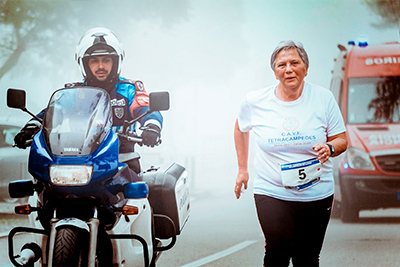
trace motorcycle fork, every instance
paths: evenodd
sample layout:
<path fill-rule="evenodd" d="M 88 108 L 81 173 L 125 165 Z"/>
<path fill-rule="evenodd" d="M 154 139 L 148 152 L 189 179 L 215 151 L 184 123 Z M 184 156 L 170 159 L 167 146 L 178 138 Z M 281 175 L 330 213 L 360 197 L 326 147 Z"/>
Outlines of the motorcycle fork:
<path fill-rule="evenodd" d="M 96 218 L 91 218 L 88 223 L 90 231 L 89 243 L 88 260 L 88 267 L 95 267 L 96 254 L 97 244 L 98 228 L 99 224 L 99 220 Z"/>
<path fill-rule="evenodd" d="M 48 253 L 47 251 L 48 257 L 47 262 L 47 266 L 53 266 L 53 258 L 55 243 L 56 236 L 57 232 L 56 227 L 56 223 L 60 220 L 57 218 L 52 218 L 50 221 L 50 230 L 48 246 Z"/>

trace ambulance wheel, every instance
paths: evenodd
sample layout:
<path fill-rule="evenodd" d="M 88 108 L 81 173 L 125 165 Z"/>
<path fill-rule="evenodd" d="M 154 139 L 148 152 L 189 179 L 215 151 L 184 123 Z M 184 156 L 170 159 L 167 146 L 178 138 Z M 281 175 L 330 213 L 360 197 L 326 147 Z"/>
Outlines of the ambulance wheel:
<path fill-rule="evenodd" d="M 339 219 L 341 216 L 341 210 L 340 203 L 339 203 L 336 201 L 334 201 L 332 207 L 331 218 Z"/>
<path fill-rule="evenodd" d="M 343 222 L 347 222 L 349 223 L 358 221 L 359 217 L 359 210 L 356 206 L 349 202 L 347 197 L 346 194 L 342 194 L 341 211 L 341 219 Z"/>

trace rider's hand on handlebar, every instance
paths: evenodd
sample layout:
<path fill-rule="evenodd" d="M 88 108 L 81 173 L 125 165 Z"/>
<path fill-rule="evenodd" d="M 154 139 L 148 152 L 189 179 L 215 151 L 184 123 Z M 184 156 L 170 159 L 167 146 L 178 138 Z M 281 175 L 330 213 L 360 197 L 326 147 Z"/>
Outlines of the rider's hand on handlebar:
<path fill-rule="evenodd" d="M 157 126 L 153 124 L 148 124 L 148 125 L 144 127 L 142 134 L 143 144 L 147 146 L 153 147 L 158 144 L 158 140 L 160 136 L 160 133 L 161 129 Z"/>
<path fill-rule="evenodd" d="M 27 142 L 27 141 L 32 139 L 35 134 L 40 130 L 40 127 L 38 125 L 29 123 L 25 125 L 18 134 L 14 137 L 14 141 L 15 145 L 19 148 L 24 149 L 29 146 L 30 146 L 30 142 Z"/>

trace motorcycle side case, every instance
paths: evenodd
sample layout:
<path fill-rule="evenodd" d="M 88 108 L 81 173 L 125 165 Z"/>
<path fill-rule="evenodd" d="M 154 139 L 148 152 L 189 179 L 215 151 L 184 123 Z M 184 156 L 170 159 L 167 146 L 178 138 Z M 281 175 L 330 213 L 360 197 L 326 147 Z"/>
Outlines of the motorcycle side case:
<path fill-rule="evenodd" d="M 149 188 L 149 202 L 153 209 L 154 216 L 155 232 L 156 237 L 163 239 L 168 239 L 174 236 L 169 223 L 159 215 L 168 216 L 174 222 L 176 235 L 179 235 L 188 219 L 190 212 L 190 206 L 189 187 L 186 168 L 176 163 L 172 163 L 158 168 L 152 168 L 143 173 L 143 179 L 147 184 Z"/>

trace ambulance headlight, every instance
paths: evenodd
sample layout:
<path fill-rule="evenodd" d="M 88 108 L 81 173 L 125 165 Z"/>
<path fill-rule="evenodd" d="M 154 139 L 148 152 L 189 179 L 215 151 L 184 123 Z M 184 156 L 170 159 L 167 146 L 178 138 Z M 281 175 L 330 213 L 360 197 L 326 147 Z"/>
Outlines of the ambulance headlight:
<path fill-rule="evenodd" d="M 85 165 L 51 165 L 50 168 L 50 180 L 54 185 L 63 186 L 78 186 L 85 185 L 89 183 L 91 179 L 93 170 L 93 166 Z"/>
<path fill-rule="evenodd" d="M 370 158 L 369 154 L 359 149 L 349 147 L 347 150 L 347 158 L 349 166 L 353 169 L 368 170 L 375 170 L 375 168 Z"/>

